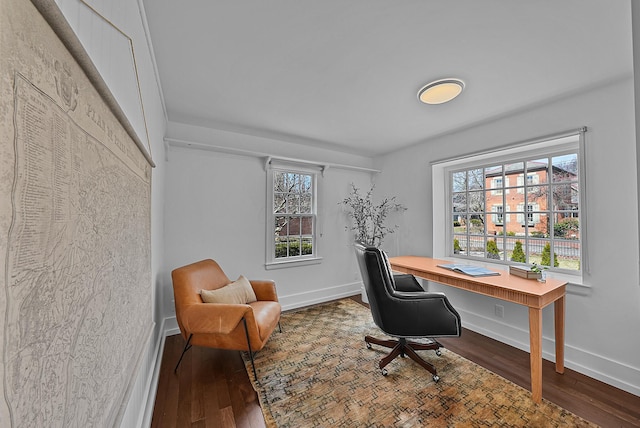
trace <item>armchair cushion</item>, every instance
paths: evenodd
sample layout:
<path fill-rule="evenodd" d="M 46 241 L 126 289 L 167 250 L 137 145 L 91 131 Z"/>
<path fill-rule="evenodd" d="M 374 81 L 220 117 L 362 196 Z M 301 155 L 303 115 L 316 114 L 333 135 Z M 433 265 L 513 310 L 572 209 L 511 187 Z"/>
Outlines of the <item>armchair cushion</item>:
<path fill-rule="evenodd" d="M 200 292 L 203 303 L 247 304 L 257 301 L 255 293 L 249 281 L 242 275 L 237 280 L 223 287 L 213 290 L 208 290 L 204 289 Z"/>

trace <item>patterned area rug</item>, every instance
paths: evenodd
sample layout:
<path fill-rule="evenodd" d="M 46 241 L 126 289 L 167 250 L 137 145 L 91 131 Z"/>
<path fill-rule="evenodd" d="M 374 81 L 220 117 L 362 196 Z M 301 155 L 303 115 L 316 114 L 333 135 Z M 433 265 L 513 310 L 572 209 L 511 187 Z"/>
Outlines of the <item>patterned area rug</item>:
<path fill-rule="evenodd" d="M 533 403 L 528 391 L 444 348 L 439 358 L 433 351 L 418 351 L 422 356 L 436 366 L 441 380 L 436 384 L 428 372 L 408 358 L 397 358 L 387 366 L 388 376 L 382 376 L 377 363 L 389 350 L 381 347 L 366 348 L 363 336 L 385 337 L 373 322 L 368 309 L 349 299 L 282 314 L 282 333 L 275 331 L 264 349 L 254 356 L 259 382 L 255 381 L 247 353 L 242 353 L 248 374 L 259 396 L 267 426 L 280 427 L 491 427 L 585 427 L 594 425 L 545 400 L 540 404 Z"/>

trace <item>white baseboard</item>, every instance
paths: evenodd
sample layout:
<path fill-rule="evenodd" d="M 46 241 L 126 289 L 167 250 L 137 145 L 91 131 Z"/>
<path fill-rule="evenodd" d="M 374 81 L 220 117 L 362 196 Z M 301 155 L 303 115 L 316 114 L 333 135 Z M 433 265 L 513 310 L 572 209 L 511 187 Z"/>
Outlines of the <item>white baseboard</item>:
<path fill-rule="evenodd" d="M 149 383 L 149 388 L 146 402 L 141 417 L 139 426 L 142 428 L 150 428 L 154 410 L 160 371 L 166 338 L 164 331 L 165 320 L 163 320 L 159 330 L 161 333 L 154 352 L 153 367 L 153 371 Z"/>
<path fill-rule="evenodd" d="M 363 284 L 361 284 L 360 289 L 361 297 L 363 302 L 368 304 L 369 302 L 368 297 L 366 293 L 366 290 Z"/>
<path fill-rule="evenodd" d="M 133 390 L 123 408 L 123 416 L 119 424 L 120 428 L 139 427 L 150 427 L 153 414 L 160 368 L 165 338 L 162 326 L 157 330 L 153 327 L 138 369 L 134 382 Z"/>
<path fill-rule="evenodd" d="M 178 334 L 180 334 L 180 331 L 177 322 L 176 316 L 174 314 L 173 316 L 165 318 L 163 322 L 164 329 L 163 329 L 165 337 L 166 336 L 170 336 Z"/>
<path fill-rule="evenodd" d="M 282 306 L 283 310 L 288 310 L 316 304 L 338 299 L 352 296 L 360 293 L 361 282 L 352 282 L 354 283 L 345 284 L 312 291 L 283 296 L 279 296 L 279 300 Z"/>
<path fill-rule="evenodd" d="M 640 370 L 623 363 L 611 360 L 589 351 L 572 346 L 565 342 L 565 367 L 635 395 L 640 396 Z M 478 314 L 458 309 L 461 315 L 463 327 L 517 348 L 529 352 L 529 334 L 528 330 L 521 329 Z M 543 358 L 555 362 L 555 338 L 543 336 Z M 593 367 L 602 368 L 598 370 Z"/>

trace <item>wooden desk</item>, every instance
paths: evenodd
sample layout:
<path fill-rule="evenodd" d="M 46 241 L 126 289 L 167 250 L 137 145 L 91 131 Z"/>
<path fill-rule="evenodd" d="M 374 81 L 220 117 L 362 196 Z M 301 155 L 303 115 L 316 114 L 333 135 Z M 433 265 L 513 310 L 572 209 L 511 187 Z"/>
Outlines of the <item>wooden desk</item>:
<path fill-rule="evenodd" d="M 544 283 L 511 275 L 506 271 L 500 271 L 500 276 L 474 277 L 454 272 L 437 266 L 439 264 L 447 264 L 452 262 L 423 257 L 411 256 L 390 257 L 391 266 L 394 271 L 412 274 L 417 277 L 507 301 L 527 306 L 529 310 L 531 388 L 533 401 L 537 403 L 541 402 L 542 394 L 542 309 L 553 302 L 554 308 L 556 372 L 564 373 L 564 334 L 566 281 L 548 278 Z"/>

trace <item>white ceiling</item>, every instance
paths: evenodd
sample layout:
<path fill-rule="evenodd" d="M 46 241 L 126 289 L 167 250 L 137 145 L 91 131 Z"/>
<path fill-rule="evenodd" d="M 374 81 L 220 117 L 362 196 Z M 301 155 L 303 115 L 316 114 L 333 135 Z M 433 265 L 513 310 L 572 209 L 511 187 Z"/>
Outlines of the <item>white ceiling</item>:
<path fill-rule="evenodd" d="M 518 111 L 632 74 L 631 0 L 270 0 L 145 0 L 144 2 L 167 112 L 170 121 L 255 135 L 365 155 L 375 155 L 411 145 L 448 132 Z M 415 94 L 425 83 L 444 77 L 458 77 L 466 82 L 465 92 L 451 103 L 435 106 L 420 104 Z"/>

